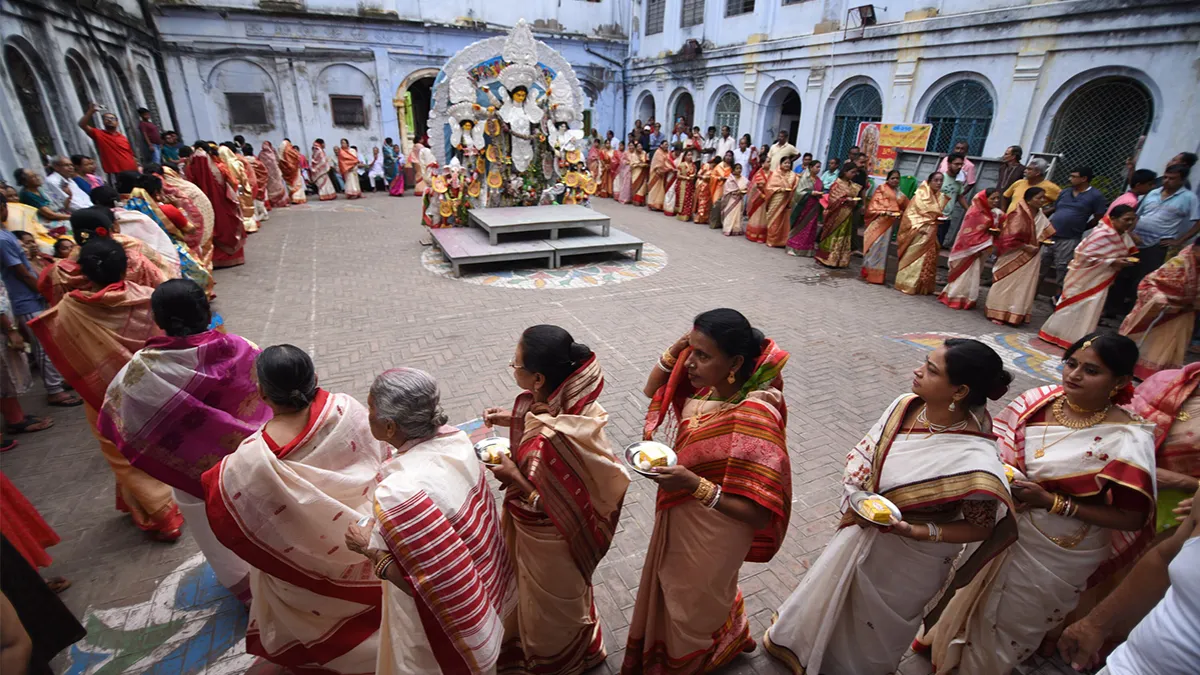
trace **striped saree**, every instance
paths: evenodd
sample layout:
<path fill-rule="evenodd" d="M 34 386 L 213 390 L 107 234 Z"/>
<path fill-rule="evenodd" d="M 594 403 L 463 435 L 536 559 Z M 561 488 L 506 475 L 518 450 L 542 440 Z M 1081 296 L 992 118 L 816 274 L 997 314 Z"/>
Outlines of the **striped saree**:
<path fill-rule="evenodd" d="M 592 574 L 610 546 L 630 478 L 614 453 L 605 431 L 609 415 L 597 401 L 605 379 L 594 355 L 559 386 L 545 404 L 535 404 L 531 392 L 523 392 L 514 404 L 510 438 L 518 467 L 542 497 L 536 507 L 529 506 L 514 489 L 506 495 L 501 525 L 520 580 L 517 620 L 520 635 L 509 638 L 501 659 L 503 672 L 539 674 L 578 674 L 604 661 L 606 653 L 592 591 Z"/>
<path fill-rule="evenodd" d="M 1076 248 L 1063 283 L 1062 293 L 1053 313 L 1045 322 L 1039 332 L 1039 338 L 1065 349 L 1096 329 L 1111 285 L 1121 269 L 1118 265 L 1136 252 L 1137 248 L 1129 234 L 1119 232 L 1113 228 L 1108 216 L 1104 216 Z"/>
<path fill-rule="evenodd" d="M 375 492 L 374 510 L 377 523 L 371 537 L 371 548 L 390 551 L 412 588 L 411 595 L 385 581 L 380 647 L 375 672 L 379 675 L 421 675 L 440 672 L 479 675 L 495 672 L 507 628 L 511 626 L 516 596 L 516 579 L 500 531 L 499 516 L 481 465 L 466 434 L 452 427 L 443 427 L 435 437 L 401 448 L 386 468 L 387 475 Z"/>
<path fill-rule="evenodd" d="M 1185 248 L 1158 269 L 1144 278 L 1138 286 L 1137 303 L 1121 324 L 1119 332 L 1137 341 L 1140 349 L 1139 360 L 1135 369 L 1135 376 L 1144 380 L 1160 370 L 1177 368 L 1182 365 L 1192 333 L 1195 314 L 1200 307 L 1200 267 L 1195 258 L 1200 251 L 1194 244 Z"/>
<path fill-rule="evenodd" d="M 791 509 L 791 469 L 786 447 L 786 410 L 780 373 L 789 355 L 767 339 L 753 375 L 735 398 L 737 404 L 726 410 L 727 402 L 697 398 L 685 374 L 688 350 L 684 350 L 666 384 L 653 396 L 643 434 L 648 439 L 665 423 L 676 432 L 675 449 L 681 465 L 722 487 L 723 494 L 749 499 L 772 514 L 769 523 L 760 530 L 704 507 L 688 493 L 658 491 L 654 528 L 641 577 L 622 670 L 624 674 L 709 672 L 727 664 L 743 651 L 754 647 L 737 579 L 743 562 L 768 562 L 782 545 Z M 704 423 L 696 424 L 697 415 L 713 414 Z"/>

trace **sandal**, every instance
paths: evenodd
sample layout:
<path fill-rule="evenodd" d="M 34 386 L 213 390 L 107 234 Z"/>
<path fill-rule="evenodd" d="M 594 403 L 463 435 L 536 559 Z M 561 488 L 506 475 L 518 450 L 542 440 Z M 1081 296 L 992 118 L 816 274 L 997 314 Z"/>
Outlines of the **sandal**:
<path fill-rule="evenodd" d="M 6 431 L 11 434 L 31 433 L 47 429 L 54 425 L 54 419 L 47 417 L 37 417 L 30 415 L 26 415 L 21 422 L 8 425 Z"/>
<path fill-rule="evenodd" d="M 83 400 L 77 394 L 64 391 L 61 398 L 54 399 L 54 396 L 48 397 L 47 404 L 54 407 L 75 407 L 83 404 Z"/>
<path fill-rule="evenodd" d="M 71 587 L 71 582 L 65 578 L 60 576 L 49 578 L 50 579 L 45 579 L 47 586 L 55 593 L 61 593 Z"/>
<path fill-rule="evenodd" d="M 0 453 L 7 452 L 16 448 L 19 444 L 16 440 L 10 439 L 6 442 L 0 442 Z"/>

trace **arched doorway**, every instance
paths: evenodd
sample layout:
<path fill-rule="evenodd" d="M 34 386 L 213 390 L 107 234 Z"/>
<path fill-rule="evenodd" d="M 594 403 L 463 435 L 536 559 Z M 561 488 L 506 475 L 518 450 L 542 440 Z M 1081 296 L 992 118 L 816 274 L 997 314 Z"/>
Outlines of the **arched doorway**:
<path fill-rule="evenodd" d="M 797 138 L 802 106 L 798 92 L 788 84 L 783 84 L 769 93 L 765 98 L 763 123 L 761 139 L 754 139 L 764 143 L 773 143 L 776 139 L 780 130 L 786 130 L 789 135 L 789 142 L 795 144 Z"/>
<path fill-rule="evenodd" d="M 636 119 L 641 119 L 644 125 L 648 124 L 650 120 L 654 118 L 655 114 L 655 101 L 653 95 L 645 93 L 639 101 L 637 110 L 638 110 Z"/>
<path fill-rule="evenodd" d="M 846 91 L 839 100 L 834 111 L 832 132 L 825 159 L 836 157 L 840 159 L 846 159 L 849 148 L 855 144 L 860 123 L 865 122 L 878 122 L 882 120 L 882 101 L 879 93 L 872 85 L 863 83 L 855 85 Z"/>
<path fill-rule="evenodd" d="M 718 134 L 721 127 L 728 126 L 732 137 L 737 138 L 739 127 L 741 107 L 739 94 L 731 90 L 727 90 L 717 99 L 712 124 L 718 128 Z"/>
<path fill-rule="evenodd" d="M 927 150 L 931 152 L 948 153 L 958 141 L 967 141 L 970 154 L 983 153 L 994 111 L 993 99 L 985 86 L 977 81 L 968 79 L 955 82 L 941 90 L 929 104 L 924 120 L 932 126 Z"/>
<path fill-rule="evenodd" d="M 8 73 L 31 135 L 41 160 L 55 154 L 55 143 L 46 114 L 46 107 L 34 70 L 19 49 L 7 44 L 4 48 L 4 58 Z"/>
<path fill-rule="evenodd" d="M 692 96 L 689 92 L 683 91 L 677 95 L 674 104 L 670 121 L 670 125 L 673 131 L 675 124 L 681 120 L 686 130 L 690 131 L 695 118 L 695 108 Z"/>
<path fill-rule="evenodd" d="M 416 140 L 423 137 L 428 131 L 428 119 L 432 102 L 432 89 L 439 71 L 435 68 L 425 68 L 412 73 L 400 84 L 393 101 L 397 114 L 399 132 L 397 140 L 406 154 Z"/>
<path fill-rule="evenodd" d="M 1139 137 L 1148 133 L 1153 116 L 1153 98 L 1142 84 L 1131 78 L 1118 76 L 1100 78 L 1086 83 L 1070 94 L 1056 114 L 1046 146 L 1046 152 L 1061 154 L 1053 180 L 1064 183 L 1068 174 L 1074 167 L 1087 166 L 1095 173 L 1092 184 L 1111 200 L 1121 193 L 1125 178 L 1125 159 L 1132 156 Z"/>

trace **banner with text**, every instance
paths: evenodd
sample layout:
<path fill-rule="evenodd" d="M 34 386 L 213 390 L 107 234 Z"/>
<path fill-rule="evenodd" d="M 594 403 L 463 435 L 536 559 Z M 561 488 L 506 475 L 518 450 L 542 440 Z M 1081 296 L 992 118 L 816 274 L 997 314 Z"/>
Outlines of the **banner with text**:
<path fill-rule="evenodd" d="M 898 149 L 922 151 L 926 149 L 931 133 L 931 124 L 894 124 L 874 122 L 861 122 L 858 128 L 857 145 L 868 156 L 868 175 L 883 177 L 894 167 Z"/>

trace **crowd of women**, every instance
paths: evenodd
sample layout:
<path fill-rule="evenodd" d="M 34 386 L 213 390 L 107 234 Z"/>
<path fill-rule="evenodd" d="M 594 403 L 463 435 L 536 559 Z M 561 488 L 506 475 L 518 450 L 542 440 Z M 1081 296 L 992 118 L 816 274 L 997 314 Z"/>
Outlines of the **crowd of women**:
<path fill-rule="evenodd" d="M 849 267 L 857 223 L 863 224 L 861 278 L 872 284 L 886 284 L 890 248 L 894 236 L 898 260 L 893 286 L 908 295 L 932 295 L 936 291 L 940 251 L 939 228 L 946 225 L 949 195 L 943 188 L 947 174 L 936 170 L 905 195 L 900 172 L 892 169 L 880 185 L 866 175 L 868 157 L 853 147 L 846 161 L 831 160 L 827 172 L 809 153 L 799 156 L 783 137 L 774 145 L 752 146 L 748 134 L 739 140 L 737 149 L 718 157 L 696 130 L 678 142 L 663 138 L 651 159 L 643 150 L 639 134 L 629 134 L 629 143 L 595 140 L 588 158 L 589 169 L 602 187 L 596 194 L 716 228 L 800 256 L 811 257 L 828 269 Z M 974 195 L 950 246 L 947 282 L 936 297 L 950 309 L 973 310 L 980 294 L 985 264 L 994 254 L 985 315 L 997 325 L 1022 326 L 1029 323 L 1042 274 L 1042 247 L 1055 245 L 1055 229 L 1042 209 L 1053 202 L 1043 187 L 1028 186 L 1017 195 L 1006 213 L 1000 209 L 1003 190 L 986 188 Z M 1106 309 L 1113 312 L 1108 290 L 1122 269 L 1137 265 L 1138 242 L 1132 231 L 1138 221 L 1138 197 L 1133 192 L 1113 204 L 1076 247 L 1053 312 L 1038 334 L 1044 340 L 1063 349 L 1097 328 Z M 1142 355 L 1135 372 L 1140 379 L 1183 365 L 1200 305 L 1199 252 L 1189 245 L 1143 280 L 1133 310 L 1120 313 L 1120 333 L 1137 339 Z M 966 157 L 955 152 L 942 160 L 950 175 L 961 175 Z M 1186 181 L 1187 166 L 1172 162 L 1164 180 Z"/>
<path fill-rule="evenodd" d="M 507 428 L 511 454 L 489 469 L 504 496 L 499 510 L 468 435 L 447 423 L 436 380 L 424 371 L 396 367 L 377 376 L 362 406 L 352 395 L 321 389 L 312 359 L 293 345 L 258 346 L 215 327 L 206 292 L 191 279 L 131 279 L 139 266 L 102 211 L 72 216 L 76 231 L 92 233 L 75 251 L 80 281 L 31 324 L 59 371 L 87 402 L 89 421 L 118 482 L 118 502 L 138 526 L 170 541 L 186 522 L 221 582 L 250 603 L 246 650 L 290 669 L 343 673 L 580 673 L 605 659 L 606 649 L 593 595 L 593 574 L 615 538 L 629 474 L 606 432 L 605 377 L 596 354 L 557 326 L 537 325 L 522 332 L 509 365 L 520 392 L 512 406 L 484 410 L 484 424 Z M 794 671 L 838 675 L 893 671 L 911 642 L 930 650 L 937 670 L 1005 675 L 1056 634 L 1076 605 L 1100 600 L 1104 587 L 1187 516 L 1180 538 L 1193 536 L 1189 497 L 1198 487 L 1200 460 L 1193 427 L 1200 416 L 1200 368 L 1163 373 L 1132 390 L 1137 344 L 1123 336 L 1089 334 L 1069 347 L 1061 384 L 1030 389 L 992 418 L 985 405 L 1004 396 L 1011 380 L 996 352 L 976 340 L 950 339 L 915 369 L 911 390 L 897 398 L 847 458 L 841 521 L 835 537 L 783 605 L 763 641 L 768 651 Z M 649 472 L 658 485 L 655 519 L 627 638 L 622 673 L 707 673 L 756 648 L 737 581 L 743 562 L 770 562 L 787 535 L 792 499 L 782 371 L 789 355 L 732 308 L 702 312 L 649 369 L 644 437 L 671 444 L 678 462 Z M 1153 668 L 1112 672 L 1194 673 L 1195 644 L 1154 641 L 1163 633 L 1183 635 L 1196 607 L 1168 594 L 1184 613 L 1146 609 L 1158 633 L 1135 630 L 1109 660 Z M 882 494 L 901 515 L 885 526 L 859 518 L 850 503 L 858 490 Z M 1096 646 L 1073 625 L 1060 640 L 1072 659 L 1090 661 Z"/>

